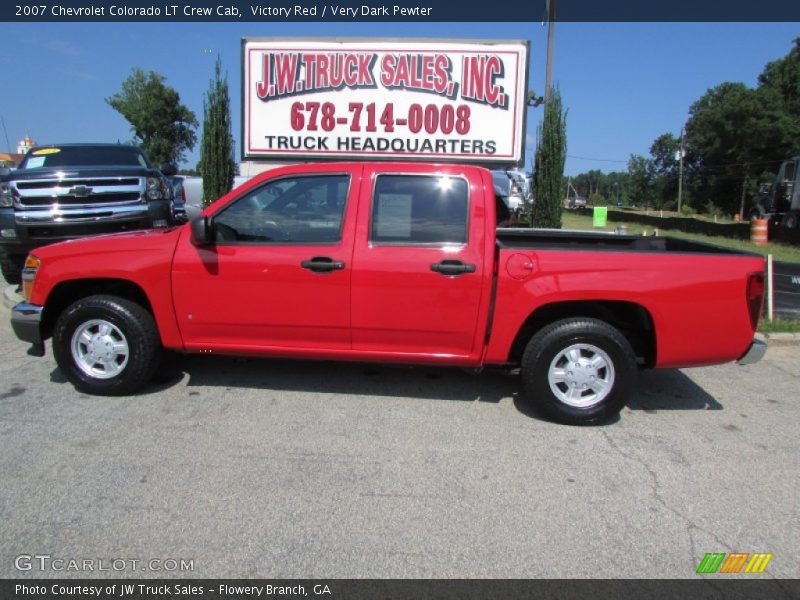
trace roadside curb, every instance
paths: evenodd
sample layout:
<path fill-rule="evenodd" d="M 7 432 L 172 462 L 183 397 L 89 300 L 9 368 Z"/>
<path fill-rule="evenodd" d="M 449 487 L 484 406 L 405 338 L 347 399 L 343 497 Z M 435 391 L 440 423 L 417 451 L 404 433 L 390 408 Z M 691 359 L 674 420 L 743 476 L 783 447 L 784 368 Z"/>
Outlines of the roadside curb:
<path fill-rule="evenodd" d="M 796 333 L 773 333 L 771 334 L 765 334 L 768 345 L 779 346 L 800 345 L 800 334 Z"/>
<path fill-rule="evenodd" d="M 24 300 L 22 294 L 16 292 L 17 286 L 13 285 L 9 285 L 4 288 L 3 293 L 3 305 L 7 308 L 11 308 L 18 303 Z"/>

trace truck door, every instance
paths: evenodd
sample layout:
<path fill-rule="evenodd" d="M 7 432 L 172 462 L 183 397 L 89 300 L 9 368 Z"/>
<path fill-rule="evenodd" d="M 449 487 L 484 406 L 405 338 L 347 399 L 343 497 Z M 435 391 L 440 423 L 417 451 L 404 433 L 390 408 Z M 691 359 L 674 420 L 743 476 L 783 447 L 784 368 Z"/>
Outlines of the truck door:
<path fill-rule="evenodd" d="M 454 363 L 473 361 L 480 356 L 486 312 L 482 302 L 488 302 L 491 273 L 485 266 L 486 220 L 482 185 L 478 171 L 444 167 L 437 173 L 431 173 L 430 167 L 410 165 L 366 166 L 362 180 L 352 278 L 352 338 L 354 350 L 408 356 L 410 361 L 421 358 Z"/>
<path fill-rule="evenodd" d="M 309 173 L 308 167 L 281 169 L 280 174 L 245 192 L 210 217 L 215 239 L 208 247 L 195 247 L 185 234 L 178 245 L 173 265 L 173 295 L 180 329 L 187 349 L 224 348 L 263 350 L 278 348 L 333 350 L 350 349 L 350 296 L 351 262 L 360 166 L 344 168 L 329 164 Z"/>

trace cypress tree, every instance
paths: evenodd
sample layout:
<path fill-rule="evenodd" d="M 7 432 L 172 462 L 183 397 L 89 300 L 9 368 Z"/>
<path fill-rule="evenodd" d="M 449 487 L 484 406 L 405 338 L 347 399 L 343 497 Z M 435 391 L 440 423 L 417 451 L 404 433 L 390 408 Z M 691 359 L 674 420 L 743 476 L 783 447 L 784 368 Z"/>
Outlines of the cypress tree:
<path fill-rule="evenodd" d="M 533 227 L 561 228 L 562 192 L 562 181 L 566 156 L 566 117 L 559 90 L 554 87 L 549 101 L 545 107 L 543 122 L 539 127 L 537 133 L 538 142 L 536 152 L 532 187 L 534 200 L 532 208 L 532 223 Z"/>
<path fill-rule="evenodd" d="M 203 206 L 208 205 L 232 189 L 235 171 L 234 146 L 231 128 L 230 100 L 226 73 L 225 80 L 221 76 L 221 61 L 218 56 L 215 66 L 215 72 L 204 100 L 204 118 L 201 147 L 201 159 L 199 167 L 203 180 Z"/>

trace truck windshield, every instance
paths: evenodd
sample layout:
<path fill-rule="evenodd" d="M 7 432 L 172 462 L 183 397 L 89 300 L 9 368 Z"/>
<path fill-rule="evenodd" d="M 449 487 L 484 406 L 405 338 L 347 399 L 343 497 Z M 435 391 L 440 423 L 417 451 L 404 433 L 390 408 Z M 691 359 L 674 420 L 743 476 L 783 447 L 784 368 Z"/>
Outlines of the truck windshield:
<path fill-rule="evenodd" d="M 19 169 L 84 166 L 136 166 L 150 168 L 148 161 L 140 150 L 136 147 L 120 145 L 121 146 L 71 146 L 36 148 L 30 151 L 20 165 Z"/>

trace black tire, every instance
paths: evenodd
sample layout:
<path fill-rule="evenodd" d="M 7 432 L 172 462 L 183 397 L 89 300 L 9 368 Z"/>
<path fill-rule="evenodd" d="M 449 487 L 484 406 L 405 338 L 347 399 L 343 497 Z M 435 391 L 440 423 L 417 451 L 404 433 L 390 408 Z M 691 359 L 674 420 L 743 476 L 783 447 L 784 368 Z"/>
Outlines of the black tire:
<path fill-rule="evenodd" d="M 588 424 L 607 420 L 620 412 L 627 402 L 635 384 L 637 373 L 636 357 L 630 344 L 624 335 L 604 321 L 588 318 L 572 318 L 558 321 L 544 327 L 531 338 L 523 355 L 521 366 L 522 385 L 525 398 L 552 419 L 561 423 L 576 425 Z M 569 362 L 564 352 L 571 347 L 578 352 L 578 363 Z M 594 356 L 598 359 L 599 368 L 588 363 Z M 552 387 L 548 376 L 553 365 L 554 382 Z M 555 381 L 563 375 L 566 381 Z M 581 366 L 577 369 L 569 369 L 576 364 Z M 569 394 L 580 394 L 576 398 Z"/>
<path fill-rule="evenodd" d="M 133 393 L 149 381 L 159 366 L 162 349 L 159 334 L 152 315 L 137 303 L 116 296 L 96 295 L 78 300 L 67 308 L 57 319 L 53 335 L 53 349 L 56 361 L 63 374 L 78 390 L 95 395 L 125 395 Z M 106 344 L 115 341 L 127 345 L 125 355 L 112 353 L 105 367 L 102 362 L 108 355 L 98 359 L 94 368 L 87 372 L 88 367 L 80 367 L 93 360 L 88 354 L 96 350 L 95 343 L 102 347 L 105 339 Z M 89 334 L 96 329 L 97 342 L 79 344 L 76 349 L 73 345 L 73 338 L 80 330 Z M 80 355 L 84 352 L 88 357 L 82 361 Z M 101 335 L 104 328 L 109 332 L 106 336 Z"/>
<path fill-rule="evenodd" d="M 0 253 L 0 270 L 2 270 L 2 274 L 7 283 L 14 285 L 18 285 L 21 284 L 21 273 L 24 267 L 25 259 L 27 257 L 20 255 L 9 255 L 4 253 Z"/>

